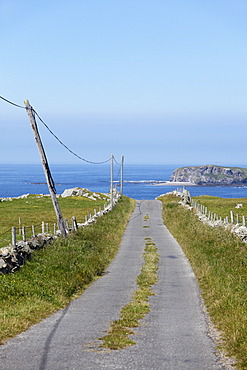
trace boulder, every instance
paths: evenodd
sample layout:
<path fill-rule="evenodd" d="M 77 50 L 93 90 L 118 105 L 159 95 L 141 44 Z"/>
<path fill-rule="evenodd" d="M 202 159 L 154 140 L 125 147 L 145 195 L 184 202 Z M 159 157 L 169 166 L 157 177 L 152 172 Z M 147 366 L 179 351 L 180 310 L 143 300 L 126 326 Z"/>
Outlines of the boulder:
<path fill-rule="evenodd" d="M 89 190 L 88 189 L 76 187 L 77 188 L 73 188 L 64 190 L 64 191 L 61 195 L 61 197 L 65 197 L 78 196 L 84 196 L 85 193 L 89 193 Z"/>

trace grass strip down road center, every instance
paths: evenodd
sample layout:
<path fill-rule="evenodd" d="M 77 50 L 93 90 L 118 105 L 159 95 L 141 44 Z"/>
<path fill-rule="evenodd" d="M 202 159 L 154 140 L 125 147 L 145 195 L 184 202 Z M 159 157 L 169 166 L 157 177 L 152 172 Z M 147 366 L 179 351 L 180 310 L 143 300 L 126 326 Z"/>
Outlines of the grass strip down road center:
<path fill-rule="evenodd" d="M 149 296 L 154 294 L 151 289 L 151 286 L 156 283 L 158 278 L 157 274 L 159 257 L 157 252 L 157 248 L 155 244 L 151 239 L 147 237 L 145 249 L 143 257 L 145 262 L 137 279 L 138 288 L 132 298 L 131 302 L 124 306 L 120 314 L 120 319 L 113 321 L 109 329 L 107 335 L 99 339 L 103 341 L 102 347 L 108 348 L 113 350 L 126 348 L 127 346 L 134 345 L 135 341 L 128 336 L 136 334 L 130 329 L 140 326 L 140 321 L 149 311 Z"/>

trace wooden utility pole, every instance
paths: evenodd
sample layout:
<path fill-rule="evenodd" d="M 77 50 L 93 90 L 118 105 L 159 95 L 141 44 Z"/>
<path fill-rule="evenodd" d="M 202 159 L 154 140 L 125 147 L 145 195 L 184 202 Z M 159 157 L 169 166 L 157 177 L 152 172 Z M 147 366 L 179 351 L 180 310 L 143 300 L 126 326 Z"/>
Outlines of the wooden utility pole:
<path fill-rule="evenodd" d="M 27 113 L 30 121 L 34 136 L 38 149 L 40 156 L 44 172 L 49 190 L 57 219 L 59 228 L 63 237 L 67 236 L 67 231 L 65 225 L 59 205 L 57 200 L 55 187 L 49 167 L 45 152 L 41 140 L 35 118 L 35 115 L 33 109 L 30 104 L 28 100 L 25 100 L 24 103 L 25 104 Z"/>
<path fill-rule="evenodd" d="M 124 161 L 124 157 L 122 154 L 121 159 L 121 172 L 120 187 L 120 194 L 123 195 L 123 167 Z"/>
<path fill-rule="evenodd" d="M 113 207 L 113 159 L 114 157 L 112 153 L 111 158 L 111 178 L 110 176 L 111 180 L 110 188 L 111 204 L 111 210 Z"/>

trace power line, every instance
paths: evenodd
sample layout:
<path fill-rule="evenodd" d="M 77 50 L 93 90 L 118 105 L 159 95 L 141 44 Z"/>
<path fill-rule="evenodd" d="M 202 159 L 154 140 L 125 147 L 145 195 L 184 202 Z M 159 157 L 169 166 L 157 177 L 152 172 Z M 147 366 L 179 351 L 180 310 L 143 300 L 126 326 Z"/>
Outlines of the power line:
<path fill-rule="evenodd" d="M 81 160 L 88 163 L 93 164 L 103 164 L 108 162 L 112 159 L 110 158 L 104 161 L 98 162 L 90 161 L 80 156 L 73 151 L 58 138 L 57 135 L 55 135 L 49 127 L 42 119 L 36 111 L 35 111 L 32 106 L 31 109 L 36 116 L 38 117 L 41 122 L 47 129 L 56 140 L 68 151 L 76 157 Z M 0 97 L 1 99 L 14 106 L 24 109 L 27 107 L 21 106 L 1 96 Z M 114 156 L 113 158 L 114 160 L 117 165 L 119 165 Z"/>
<path fill-rule="evenodd" d="M 118 163 L 114 155 L 113 154 L 113 159 L 118 166 L 120 166 L 120 163 Z"/>
<path fill-rule="evenodd" d="M 23 106 L 17 105 L 19 104 L 14 103 L 7 99 L 1 96 L 0 97 L 1 99 L 5 101 L 14 106 L 25 109 L 25 107 Z"/>
<path fill-rule="evenodd" d="M 36 111 L 32 108 L 31 108 L 36 115 L 39 119 L 41 122 L 47 129 L 58 142 L 67 150 L 76 157 L 81 160 L 88 163 L 93 164 L 103 164 L 108 162 L 112 159 L 110 158 L 104 161 L 98 162 L 90 161 L 85 159 L 80 156 L 73 151 L 58 138 L 57 135 L 55 135 L 49 127 L 42 119 Z"/>

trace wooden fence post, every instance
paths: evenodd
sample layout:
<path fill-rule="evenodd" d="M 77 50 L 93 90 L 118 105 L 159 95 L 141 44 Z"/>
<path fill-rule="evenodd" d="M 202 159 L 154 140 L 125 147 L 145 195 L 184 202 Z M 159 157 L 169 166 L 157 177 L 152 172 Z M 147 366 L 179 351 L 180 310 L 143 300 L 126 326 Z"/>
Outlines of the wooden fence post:
<path fill-rule="evenodd" d="M 233 211 L 230 211 L 230 216 L 231 222 L 233 225 L 234 221 L 234 218 Z"/>
<path fill-rule="evenodd" d="M 77 220 L 76 222 L 76 218 L 74 215 L 72 218 L 72 230 L 77 230 L 78 229 Z"/>
<path fill-rule="evenodd" d="M 21 218 L 19 216 L 19 235 L 21 235 Z"/>
<path fill-rule="evenodd" d="M 243 226 L 246 226 L 246 223 L 245 216 L 242 216 L 242 222 Z"/>
<path fill-rule="evenodd" d="M 34 238 L 36 236 L 35 231 L 35 227 L 36 226 L 32 225 L 32 234 Z"/>
<path fill-rule="evenodd" d="M 22 229 L 22 235 L 23 241 L 26 241 L 26 233 L 25 226 L 23 226 Z"/>
<path fill-rule="evenodd" d="M 45 224 L 43 220 L 42 222 L 42 227 L 41 225 L 42 229 L 41 231 L 43 235 L 45 232 Z"/>
<path fill-rule="evenodd" d="M 15 246 L 16 244 L 16 227 L 12 227 L 12 245 Z"/>

